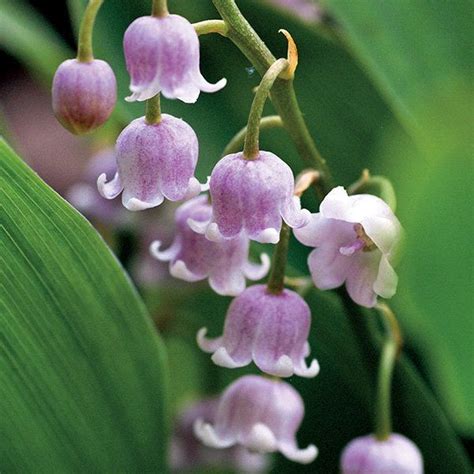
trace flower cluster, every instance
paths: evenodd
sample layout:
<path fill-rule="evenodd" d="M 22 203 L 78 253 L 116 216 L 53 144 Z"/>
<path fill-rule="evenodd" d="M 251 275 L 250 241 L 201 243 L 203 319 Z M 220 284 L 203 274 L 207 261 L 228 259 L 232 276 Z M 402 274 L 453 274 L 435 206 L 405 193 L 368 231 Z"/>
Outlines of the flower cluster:
<path fill-rule="evenodd" d="M 308 365 L 311 312 L 303 297 L 296 292 L 284 288 L 284 269 L 279 262 L 288 242 L 284 229 L 293 229 L 296 239 L 313 249 L 307 261 L 315 286 L 323 291 L 344 285 L 350 297 L 359 305 L 375 307 L 378 297 L 389 298 L 396 292 L 397 276 L 393 268 L 401 236 L 401 226 L 390 207 L 380 198 L 366 194 L 349 194 L 341 187 L 334 188 L 322 199 L 318 214 L 302 209 L 292 170 L 283 160 L 271 152 L 258 149 L 258 129 L 255 124 L 273 82 L 280 73 L 293 74 L 296 66 L 294 44 L 288 60 L 280 59 L 267 72 L 255 97 L 243 152 L 229 153 L 219 160 L 210 174 L 209 184 L 200 184 L 194 175 L 198 161 L 199 149 L 198 139 L 192 127 L 181 119 L 160 112 L 158 94 L 189 103 L 195 102 L 201 91 L 215 92 L 225 86 L 225 79 L 211 85 L 200 73 L 198 37 L 193 27 L 185 18 L 165 12 L 162 16 L 149 16 L 136 19 L 125 32 L 124 47 L 127 68 L 131 77 L 129 101 L 148 101 L 147 115 L 134 120 L 120 133 L 113 151 L 104 156 L 102 173 L 97 178 L 98 192 L 109 201 L 121 194 L 123 206 L 130 211 L 141 211 L 159 206 L 165 201 L 186 201 L 176 209 L 174 239 L 169 248 L 163 251 L 160 240 L 151 243 L 151 254 L 158 260 L 169 263 L 169 272 L 173 277 L 192 282 L 208 279 L 210 287 L 219 294 L 235 296 L 227 312 L 222 336 L 211 340 L 206 337 L 207 329 L 203 328 L 197 333 L 197 343 L 203 351 L 210 353 L 213 363 L 226 368 L 244 367 L 252 362 L 263 372 L 275 377 L 316 377 L 320 366 L 315 358 Z M 189 433 L 192 424 L 196 437 L 209 447 L 228 450 L 224 458 L 261 467 L 261 458 L 242 449 L 260 453 L 280 452 L 289 459 L 302 463 L 312 462 L 317 455 L 317 447 L 297 448 L 296 433 L 304 418 L 304 402 L 292 386 L 283 381 L 251 375 L 242 377 L 230 385 L 218 400 L 203 402 L 188 413 L 181 426 L 177 426 L 173 443 L 172 462 L 176 465 L 188 465 L 188 456 L 208 458 Z M 56 75 L 53 87 L 53 105 L 60 121 L 74 132 L 92 130 L 109 116 L 115 100 L 115 81 L 108 65 L 102 61 L 83 62 L 75 61 L 61 65 Z M 246 279 L 260 280 L 270 271 L 270 258 L 262 253 L 260 265 L 250 260 L 251 241 L 277 245 L 274 264 L 268 284 L 257 284 L 246 288 Z M 74 198 L 81 206 L 99 213 L 104 211 L 91 197 L 90 187 L 74 190 Z M 357 460 L 361 449 L 350 447 L 343 458 L 343 472 L 362 472 Z M 118 215 L 117 206 L 109 206 L 108 215 Z M 386 446 L 402 442 L 394 434 Z M 85 92 L 94 100 L 84 101 Z"/>

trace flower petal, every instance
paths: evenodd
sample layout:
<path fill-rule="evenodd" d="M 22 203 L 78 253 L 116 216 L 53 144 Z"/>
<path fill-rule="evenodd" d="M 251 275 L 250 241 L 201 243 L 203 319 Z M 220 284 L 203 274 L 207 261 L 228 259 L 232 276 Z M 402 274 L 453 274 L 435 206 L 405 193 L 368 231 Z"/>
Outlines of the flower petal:
<path fill-rule="evenodd" d="M 213 339 L 206 338 L 207 328 L 204 327 L 199 330 L 196 336 L 197 343 L 201 350 L 205 352 L 210 353 L 214 352 L 221 346 L 222 342 L 222 337 L 213 338 Z"/>
<path fill-rule="evenodd" d="M 373 290 L 379 295 L 384 298 L 391 298 L 396 292 L 398 281 L 398 277 L 396 273 L 386 257 L 382 256 L 380 263 L 377 277 L 373 285 Z"/>
<path fill-rule="evenodd" d="M 260 258 L 261 262 L 260 264 L 256 264 L 249 261 L 246 262 L 243 268 L 243 272 L 248 279 L 256 281 L 261 279 L 265 277 L 269 270 L 271 265 L 271 261 L 269 257 L 266 253 L 261 253 Z"/>
<path fill-rule="evenodd" d="M 378 271 L 381 253 L 378 249 L 370 252 L 361 252 L 352 257 L 352 265 L 347 275 L 346 282 L 346 288 L 351 298 L 358 304 L 367 307 L 375 307 L 377 296 L 374 290 L 374 284 L 377 278 Z"/>
<path fill-rule="evenodd" d="M 235 440 L 231 439 L 220 438 L 217 434 L 214 428 L 211 424 L 207 423 L 202 419 L 197 419 L 194 424 L 194 432 L 195 436 L 199 439 L 206 445 L 213 448 L 227 448 L 235 444 Z"/>
<path fill-rule="evenodd" d="M 285 442 L 281 442 L 278 447 L 280 452 L 286 457 L 290 460 L 296 462 L 303 464 L 308 464 L 314 461 L 318 454 L 318 450 L 315 445 L 310 445 L 304 449 L 300 449 L 295 445 L 291 443 Z"/>
<path fill-rule="evenodd" d="M 314 284 L 319 289 L 324 290 L 337 288 L 343 284 L 352 265 L 352 257 L 341 255 L 338 248 L 331 246 L 322 246 L 313 250 L 308 257 L 308 263 Z"/>
<path fill-rule="evenodd" d="M 112 181 L 106 182 L 107 178 L 105 173 L 100 175 L 97 180 L 97 185 L 99 193 L 106 199 L 112 199 L 118 196 L 123 189 L 123 186 L 118 172 L 116 172 Z"/>

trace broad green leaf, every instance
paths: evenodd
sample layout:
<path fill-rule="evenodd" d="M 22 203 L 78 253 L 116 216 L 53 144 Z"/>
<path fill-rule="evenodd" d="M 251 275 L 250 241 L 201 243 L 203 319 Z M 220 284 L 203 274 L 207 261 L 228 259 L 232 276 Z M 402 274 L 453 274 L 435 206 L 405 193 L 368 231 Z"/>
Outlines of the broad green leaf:
<path fill-rule="evenodd" d="M 449 100 L 458 87 L 466 87 L 470 82 L 472 59 L 471 39 L 474 10 L 469 0 L 438 1 L 421 0 L 415 1 L 407 0 L 391 1 L 369 0 L 323 0 L 323 4 L 340 24 L 341 36 L 372 78 L 408 131 L 415 135 L 435 126 L 438 133 L 442 131 L 448 115 L 438 108 L 437 120 L 427 121 L 420 109 L 421 105 Z"/>
<path fill-rule="evenodd" d="M 49 84 L 58 65 L 67 58 L 73 56 L 67 45 L 48 23 L 24 0 L 0 0 L 0 47 L 22 62 L 25 67 L 32 72 L 38 75 L 41 79 Z"/>
<path fill-rule="evenodd" d="M 36 176 L 4 142 L 0 142 L 0 410 L 0 471 L 5 472 L 165 472 L 167 439 L 167 386 L 164 348 L 141 301 L 114 257 L 91 225 Z"/>

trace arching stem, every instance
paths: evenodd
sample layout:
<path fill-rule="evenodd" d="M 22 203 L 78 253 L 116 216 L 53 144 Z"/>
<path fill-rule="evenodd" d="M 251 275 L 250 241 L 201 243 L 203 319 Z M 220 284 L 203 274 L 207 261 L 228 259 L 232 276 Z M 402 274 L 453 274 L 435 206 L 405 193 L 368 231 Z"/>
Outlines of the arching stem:
<path fill-rule="evenodd" d="M 99 9 L 103 2 L 103 0 L 90 0 L 87 6 L 82 19 L 79 32 L 77 60 L 81 62 L 90 62 L 94 59 L 92 43 L 93 31 L 95 20 Z"/>
<path fill-rule="evenodd" d="M 247 125 L 234 136 L 225 148 L 221 156 L 225 156 L 229 154 L 238 152 L 242 149 L 247 131 Z M 259 129 L 262 130 L 274 128 L 279 127 L 284 127 L 281 118 L 277 115 L 270 115 L 272 116 L 262 117 L 260 120 Z"/>
<path fill-rule="evenodd" d="M 382 349 L 378 372 L 377 391 L 375 409 L 375 435 L 378 440 L 382 441 L 387 439 L 392 431 L 391 406 L 391 389 L 394 365 L 401 349 L 402 343 L 401 335 L 398 323 L 394 314 L 388 306 L 384 303 L 380 303 L 376 306 L 382 317 L 386 335 L 386 340 Z"/>
<path fill-rule="evenodd" d="M 215 33 L 219 34 L 224 37 L 227 36 L 228 28 L 227 24 L 222 20 L 207 20 L 199 22 L 193 24 L 193 25 L 197 34 L 200 35 Z"/>
<path fill-rule="evenodd" d="M 282 58 L 277 60 L 271 65 L 262 78 L 254 97 L 249 115 L 247 126 L 247 131 L 245 137 L 243 153 L 244 158 L 251 160 L 257 158 L 259 151 L 259 138 L 260 122 L 266 100 L 275 81 L 279 75 L 289 67 L 289 63 L 288 60 Z"/>

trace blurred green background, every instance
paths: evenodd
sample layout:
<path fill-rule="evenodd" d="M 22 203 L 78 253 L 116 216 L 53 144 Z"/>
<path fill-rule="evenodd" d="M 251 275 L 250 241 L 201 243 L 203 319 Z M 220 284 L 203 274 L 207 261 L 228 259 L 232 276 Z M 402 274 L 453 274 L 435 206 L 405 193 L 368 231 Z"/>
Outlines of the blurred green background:
<path fill-rule="evenodd" d="M 469 447 L 474 435 L 473 213 L 472 150 L 474 100 L 472 84 L 472 4 L 468 1 L 429 1 L 327 0 L 320 3 L 324 14 L 318 19 L 303 18 L 268 1 L 240 0 L 239 7 L 276 56 L 286 56 L 286 41 L 277 29 L 284 28 L 291 32 L 298 46 L 300 60 L 295 81 L 296 92 L 309 127 L 338 183 L 346 186 L 357 180 L 364 168 L 389 178 L 396 188 L 398 205 L 397 213 L 407 233 L 406 250 L 398 270 L 400 278 L 398 294 L 393 298 L 393 307 L 403 326 L 407 352 L 417 369 L 405 359 L 395 373 L 394 427 L 416 441 L 425 455 L 427 472 L 462 472 L 467 466 L 457 436 Z M 1 129 L 12 145 L 51 186 L 63 194 L 78 179 L 87 160 L 96 149 L 111 143 L 127 122 L 143 113 L 143 105 L 124 103 L 129 81 L 122 52 L 123 33 L 133 19 L 149 12 L 149 1 L 105 2 L 98 18 L 94 42 L 96 57 L 107 60 L 114 69 L 119 85 L 119 100 L 112 120 L 103 130 L 88 138 L 70 137 L 55 123 L 49 104 L 49 87 L 57 64 L 74 54 L 74 36 L 85 1 L 68 0 L 68 8 L 14 0 L 0 0 L 0 47 L 3 51 L 0 90 Z M 337 472 L 337 460 L 343 446 L 354 437 L 372 430 L 373 368 L 378 354 L 368 332 L 355 331 L 350 318 L 371 318 L 365 312 L 349 314 L 335 295 L 314 290 L 308 296 L 314 315 L 311 346 L 323 369 L 315 380 L 291 380 L 304 396 L 308 412 L 300 436 L 301 444 L 315 442 L 321 454 L 312 466 L 300 467 L 276 458 L 274 472 Z M 217 368 L 196 347 L 193 336 L 202 325 L 209 326 L 211 335 L 219 335 L 229 300 L 210 293 L 205 284 L 189 285 L 165 278 L 152 285 L 137 284 L 168 349 L 172 411 L 205 393 L 214 393 L 242 373 Z M 200 140 L 199 179 L 206 178 L 229 139 L 245 124 L 258 76 L 240 52 L 227 40 L 214 34 L 201 38 L 202 71 L 211 83 L 225 76 L 229 80 L 225 90 L 213 95 L 202 94 L 195 106 L 164 100 L 162 110 L 185 119 L 195 130 Z M 279 130 L 262 132 L 262 147 L 271 149 L 298 171 L 303 167 L 288 137 Z M 170 10 L 194 21 L 218 17 L 211 1 L 169 0 Z M 306 274 L 306 249 L 292 241 L 290 263 L 294 274 Z M 304 204 L 315 213 L 317 201 L 309 195 Z"/>

